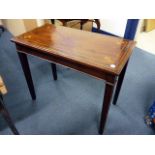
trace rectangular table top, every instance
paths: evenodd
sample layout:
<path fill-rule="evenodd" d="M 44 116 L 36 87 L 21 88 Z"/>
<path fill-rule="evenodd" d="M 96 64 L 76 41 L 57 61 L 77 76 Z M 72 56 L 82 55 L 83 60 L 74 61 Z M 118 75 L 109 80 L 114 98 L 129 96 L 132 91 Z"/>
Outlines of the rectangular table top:
<path fill-rule="evenodd" d="M 25 33 L 19 36 L 13 38 L 12 41 L 23 46 L 39 50 L 47 54 L 52 55 L 56 55 L 60 57 L 63 57 L 78 63 L 98 68 L 99 69 L 110 73 L 115 75 L 119 75 L 122 69 L 126 63 L 130 56 L 135 45 L 135 41 L 127 40 L 122 38 L 116 37 L 84 31 L 66 27 L 60 26 L 55 26 L 51 24 L 46 24 L 33 30 Z"/>

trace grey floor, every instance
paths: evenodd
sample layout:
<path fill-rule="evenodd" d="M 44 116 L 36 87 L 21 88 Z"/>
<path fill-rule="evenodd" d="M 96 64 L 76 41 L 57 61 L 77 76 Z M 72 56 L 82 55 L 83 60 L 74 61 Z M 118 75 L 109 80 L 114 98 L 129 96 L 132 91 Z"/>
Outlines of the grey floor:
<path fill-rule="evenodd" d="M 64 134 L 91 135 L 98 134 L 98 128 L 99 122 L 104 91 L 104 81 L 95 79 L 89 76 L 61 66 L 58 66 L 58 81 L 53 81 L 50 65 L 48 62 L 29 56 L 29 60 L 37 96 L 37 100 L 32 102 L 25 80 L 16 52 L 14 44 L 10 42 L 11 34 L 6 31 L 0 36 L 0 74 L 3 78 L 8 89 L 8 94 L 4 97 L 5 103 L 11 115 L 20 134 L 45 134 L 60 135 Z M 123 134 L 154 134 L 154 131 L 145 125 L 144 121 L 144 117 L 146 114 L 149 107 L 155 99 L 155 56 L 148 53 L 137 48 L 135 49 L 129 63 L 122 89 L 117 104 L 117 106 L 111 105 L 104 135 Z M 0 134 L 12 134 L 6 123 L 0 115 Z"/>

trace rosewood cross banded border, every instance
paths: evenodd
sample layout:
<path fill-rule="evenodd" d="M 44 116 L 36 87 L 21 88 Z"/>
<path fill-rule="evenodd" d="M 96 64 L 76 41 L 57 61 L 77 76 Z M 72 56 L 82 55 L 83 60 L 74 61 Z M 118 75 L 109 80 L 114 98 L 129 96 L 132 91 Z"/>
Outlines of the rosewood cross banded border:
<path fill-rule="evenodd" d="M 35 91 L 29 67 L 27 58 L 27 54 L 35 56 L 51 62 L 60 64 L 71 68 L 81 72 L 86 73 L 92 76 L 106 81 L 103 103 L 100 122 L 99 133 L 101 134 L 103 133 L 107 117 L 114 88 L 118 79 L 118 84 L 115 97 L 117 99 L 119 92 L 123 79 L 128 61 L 133 49 L 135 45 L 135 42 L 121 38 L 98 34 L 74 29 L 61 26 L 55 26 L 51 24 L 46 24 L 42 26 L 21 35 L 12 39 L 16 46 L 19 57 L 26 79 L 32 98 L 33 99 L 37 98 L 36 97 Z"/>

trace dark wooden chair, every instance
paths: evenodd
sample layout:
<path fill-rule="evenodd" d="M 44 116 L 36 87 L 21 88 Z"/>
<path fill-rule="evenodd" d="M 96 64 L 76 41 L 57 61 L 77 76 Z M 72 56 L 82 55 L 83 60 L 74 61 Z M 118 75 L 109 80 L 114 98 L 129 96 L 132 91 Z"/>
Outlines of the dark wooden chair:
<path fill-rule="evenodd" d="M 2 95 L 6 94 L 7 92 L 6 88 L 1 77 L 0 78 L 0 112 L 6 121 L 8 125 L 12 131 L 15 135 L 19 135 L 19 133 L 16 128 L 12 120 L 10 115 L 5 106 Z"/>
<path fill-rule="evenodd" d="M 67 26 L 67 23 L 73 21 L 79 21 L 80 25 L 80 29 L 82 30 L 83 29 L 83 25 L 87 23 L 87 22 L 91 22 L 96 23 L 98 31 L 100 30 L 100 25 L 101 27 L 100 20 L 98 19 L 56 19 L 59 20 L 62 24 L 63 26 Z M 56 64 L 52 63 L 51 62 L 52 73 L 53 71 L 53 76 L 54 80 L 57 80 L 57 73 Z M 51 19 L 52 24 L 55 24 L 55 19 Z"/>
<path fill-rule="evenodd" d="M 59 20 L 62 24 L 63 26 L 67 26 L 67 23 L 73 21 L 78 21 L 77 24 L 80 23 L 80 29 L 82 30 L 83 29 L 83 25 L 87 23 L 88 22 L 92 22 L 96 24 L 97 25 L 97 29 L 100 30 L 100 20 L 98 19 L 56 19 Z M 54 25 L 55 21 L 54 18 L 53 20 L 52 18 L 51 21 Z"/>

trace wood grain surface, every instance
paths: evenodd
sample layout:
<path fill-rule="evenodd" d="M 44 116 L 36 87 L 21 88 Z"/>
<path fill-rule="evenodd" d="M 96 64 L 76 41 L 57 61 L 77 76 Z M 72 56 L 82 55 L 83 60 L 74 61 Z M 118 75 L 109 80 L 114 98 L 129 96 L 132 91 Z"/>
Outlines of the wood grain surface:
<path fill-rule="evenodd" d="M 75 62 L 79 64 L 83 64 L 97 68 L 115 75 L 119 75 L 122 69 L 126 63 L 130 56 L 135 45 L 135 41 L 126 40 L 122 38 L 93 33 L 94 32 L 88 32 L 74 29 L 61 26 L 55 26 L 51 24 L 46 24 L 42 26 L 12 39 L 16 44 L 42 51 L 42 52 L 50 55 L 54 55 L 61 58 L 66 58 Z"/>

